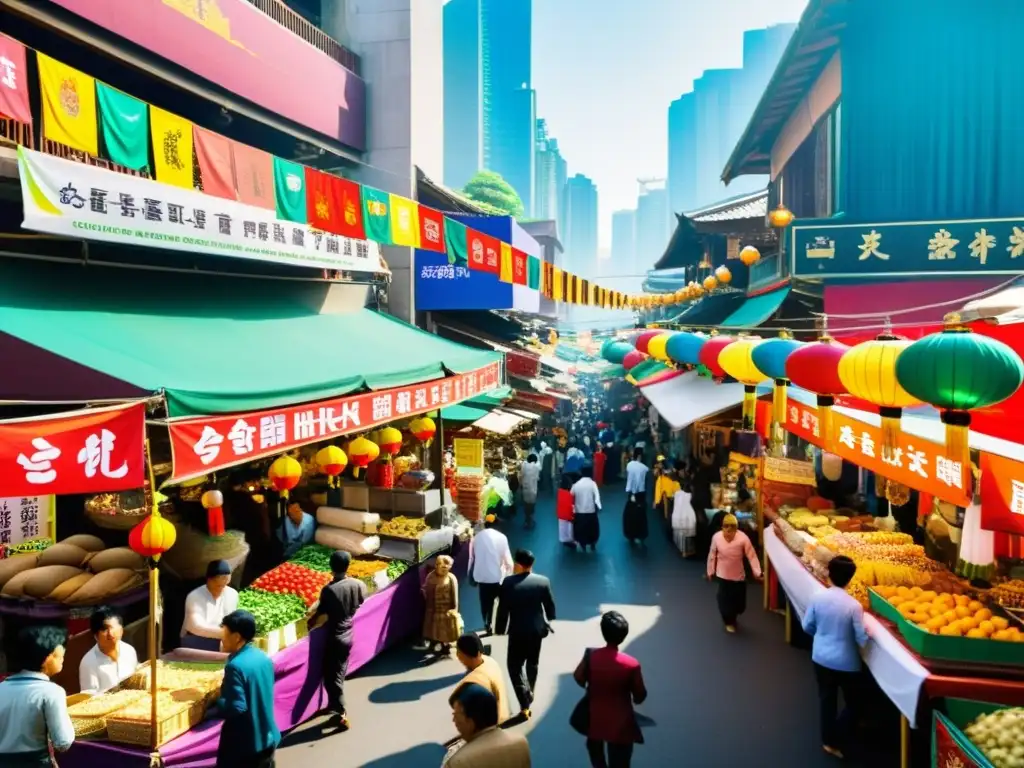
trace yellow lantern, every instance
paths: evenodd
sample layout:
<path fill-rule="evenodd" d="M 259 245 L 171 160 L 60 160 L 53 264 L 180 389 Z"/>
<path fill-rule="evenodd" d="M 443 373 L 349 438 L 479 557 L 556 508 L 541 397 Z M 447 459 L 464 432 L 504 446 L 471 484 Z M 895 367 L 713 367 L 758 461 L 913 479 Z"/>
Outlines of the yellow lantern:
<path fill-rule="evenodd" d="M 766 374 L 759 370 L 753 360 L 752 355 L 754 349 L 761 340 L 758 336 L 742 336 L 724 347 L 718 357 L 718 364 L 729 376 L 744 385 L 743 412 L 744 429 L 753 429 L 755 424 L 757 396 L 756 387 L 769 378 Z"/>
<path fill-rule="evenodd" d="M 754 246 L 748 245 L 741 250 L 739 256 L 741 262 L 748 267 L 752 266 L 760 260 L 761 255 L 758 249 Z"/>
<path fill-rule="evenodd" d="M 336 477 L 343 472 L 348 463 L 348 459 L 344 451 L 340 448 L 336 446 L 330 445 L 317 452 L 315 459 L 317 464 L 321 472 L 328 477 L 328 482 L 330 487 L 334 487 L 336 481 Z"/>
<path fill-rule="evenodd" d="M 288 499 L 290 490 L 296 487 L 302 477 L 302 468 L 299 462 L 290 456 L 282 455 L 271 464 L 268 474 L 272 487 L 279 492 L 282 499 Z"/>
<path fill-rule="evenodd" d="M 703 284 L 704 289 L 709 292 L 713 291 L 717 286 L 717 279 L 713 276 L 710 275 L 704 279 Z"/>
<path fill-rule="evenodd" d="M 161 555 L 173 547 L 176 540 L 176 530 L 173 524 L 158 514 L 151 514 L 132 529 L 129 535 L 129 546 L 135 552 L 145 558 L 150 558 L 155 561 L 159 561 Z"/>
<path fill-rule="evenodd" d="M 649 340 L 647 349 L 648 353 L 653 359 L 664 362 L 668 360 L 666 349 L 667 342 L 672 337 L 673 333 L 662 333 Z"/>
<path fill-rule="evenodd" d="M 772 227 L 778 229 L 784 228 L 790 225 L 794 219 L 792 212 L 781 202 L 769 215 L 769 222 Z"/>
<path fill-rule="evenodd" d="M 353 473 L 355 477 L 359 477 L 359 471 L 367 466 L 379 456 L 380 451 L 377 445 L 363 436 L 359 436 L 348 444 L 348 454 L 353 467 Z"/>
<path fill-rule="evenodd" d="M 731 281 L 732 277 L 731 271 L 726 266 L 722 265 L 715 270 L 715 276 L 721 285 L 726 285 Z"/>
<path fill-rule="evenodd" d="M 873 340 L 856 345 L 842 355 L 838 367 L 838 374 L 841 381 L 851 395 L 878 406 L 882 422 L 883 448 L 887 455 L 897 447 L 902 409 L 922 404 L 899 385 L 896 373 L 896 364 L 900 354 L 911 345 L 911 341 L 883 333 Z"/>
<path fill-rule="evenodd" d="M 402 434 L 398 429 L 388 426 L 380 430 L 376 435 L 375 441 L 380 448 L 381 452 L 391 458 L 400 452 L 402 445 Z"/>

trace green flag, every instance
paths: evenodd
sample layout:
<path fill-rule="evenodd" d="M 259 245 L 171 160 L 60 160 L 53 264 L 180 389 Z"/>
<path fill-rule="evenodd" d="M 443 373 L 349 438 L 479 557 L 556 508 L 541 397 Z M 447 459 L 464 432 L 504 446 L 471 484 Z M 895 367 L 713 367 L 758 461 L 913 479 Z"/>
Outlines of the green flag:
<path fill-rule="evenodd" d="M 467 232 L 465 225 L 452 219 L 445 217 L 444 222 L 444 229 L 445 243 L 449 264 L 458 265 L 468 265 L 468 257 Z"/>
<path fill-rule="evenodd" d="M 528 288 L 539 290 L 541 281 L 541 263 L 539 258 L 532 256 L 528 256 L 527 282 Z"/>
<path fill-rule="evenodd" d="M 96 88 L 102 144 L 106 157 L 115 163 L 140 172 L 149 168 L 149 117 L 147 104 L 96 80 Z"/>
<path fill-rule="evenodd" d="M 279 220 L 300 223 L 307 223 L 305 168 L 301 165 L 275 156 L 273 162 L 276 216 Z"/>
<path fill-rule="evenodd" d="M 362 190 L 362 198 L 366 239 L 385 245 L 391 245 L 390 200 L 388 193 L 363 185 Z"/>

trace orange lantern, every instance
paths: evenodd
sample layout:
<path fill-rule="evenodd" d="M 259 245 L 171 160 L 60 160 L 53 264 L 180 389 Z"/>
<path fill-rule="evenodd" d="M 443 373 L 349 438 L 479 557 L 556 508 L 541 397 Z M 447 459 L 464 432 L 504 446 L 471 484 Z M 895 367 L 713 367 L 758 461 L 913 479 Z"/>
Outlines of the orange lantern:
<path fill-rule="evenodd" d="M 219 490 L 213 489 L 205 492 L 201 498 L 201 504 L 207 510 L 208 520 L 208 531 L 211 536 L 222 536 L 225 532 L 225 526 L 223 510 L 224 496 Z"/>
<path fill-rule="evenodd" d="M 717 278 L 718 282 L 724 285 L 728 284 L 732 278 L 731 272 L 726 266 L 722 265 L 715 270 L 715 277 Z"/>
<path fill-rule="evenodd" d="M 173 547 L 176 540 L 176 531 L 174 525 L 161 516 L 153 513 L 133 528 L 129 535 L 129 546 L 135 552 L 145 558 L 151 558 L 155 561 L 159 560 L 161 555 Z"/>
<path fill-rule="evenodd" d="M 376 442 L 379 447 L 381 452 L 387 457 L 392 457 L 396 455 L 400 452 L 402 445 L 402 433 L 397 429 L 393 427 L 385 427 L 376 434 Z"/>
<path fill-rule="evenodd" d="M 771 227 L 778 229 L 784 228 L 790 225 L 794 219 L 794 215 L 784 204 L 780 202 L 777 207 L 768 216 Z"/>
<path fill-rule="evenodd" d="M 713 291 L 717 287 L 718 281 L 713 275 L 710 275 L 704 279 L 703 284 L 704 289 L 709 292 Z"/>
<path fill-rule="evenodd" d="M 323 448 L 316 454 L 315 460 L 321 472 L 328 477 L 328 481 L 329 487 L 334 487 L 336 483 L 336 477 L 344 471 L 348 463 L 348 457 L 342 449 L 336 446 L 331 445 Z"/>
<path fill-rule="evenodd" d="M 428 447 L 436 433 L 436 423 L 429 417 L 422 417 L 414 420 L 410 423 L 409 428 L 413 435 L 419 440 L 424 443 L 424 447 Z"/>
<path fill-rule="evenodd" d="M 744 265 L 749 267 L 757 263 L 761 257 L 759 250 L 755 246 L 748 245 L 741 250 L 739 256 L 740 260 Z"/>
<path fill-rule="evenodd" d="M 348 450 L 348 455 L 353 467 L 353 473 L 357 478 L 359 475 L 359 470 L 366 467 L 379 456 L 380 451 L 377 445 L 366 438 L 366 437 L 360 436 L 349 443 Z"/>
<path fill-rule="evenodd" d="M 272 463 L 268 472 L 268 477 L 273 488 L 278 491 L 282 499 L 287 500 L 289 496 L 289 491 L 297 486 L 301 478 L 302 468 L 298 461 L 287 455 L 282 455 Z"/>

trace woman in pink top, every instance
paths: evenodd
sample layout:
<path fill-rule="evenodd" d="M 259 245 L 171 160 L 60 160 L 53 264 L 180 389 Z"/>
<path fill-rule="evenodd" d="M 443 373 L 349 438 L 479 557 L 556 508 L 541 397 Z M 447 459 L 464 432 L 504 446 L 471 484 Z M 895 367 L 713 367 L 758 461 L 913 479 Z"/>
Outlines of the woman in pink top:
<path fill-rule="evenodd" d="M 727 514 L 723 519 L 722 530 L 714 535 L 711 542 L 707 568 L 707 580 L 715 579 L 718 583 L 718 606 L 727 632 L 732 633 L 736 631 L 737 617 L 746 611 L 746 574 L 744 566 L 744 557 L 749 561 L 755 578 L 760 581 L 762 577 L 761 569 L 754 549 L 748 537 L 742 532 L 738 531 L 738 520 L 733 514 Z"/>

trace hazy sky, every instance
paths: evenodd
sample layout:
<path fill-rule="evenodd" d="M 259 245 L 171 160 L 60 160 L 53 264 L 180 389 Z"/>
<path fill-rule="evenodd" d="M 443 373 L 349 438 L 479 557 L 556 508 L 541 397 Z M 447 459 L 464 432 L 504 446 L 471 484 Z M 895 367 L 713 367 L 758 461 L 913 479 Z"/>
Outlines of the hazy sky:
<path fill-rule="evenodd" d="M 667 112 L 670 102 L 690 89 L 703 70 L 742 65 L 742 31 L 798 20 L 807 0 L 717 0 L 713 3 L 690 0 L 533 0 L 533 85 L 536 90 L 538 116 L 547 120 L 550 134 L 557 138 L 571 175 L 580 172 L 594 179 L 599 191 L 601 246 L 609 246 L 611 212 L 635 207 L 638 177 L 664 177 L 667 165 Z"/>

